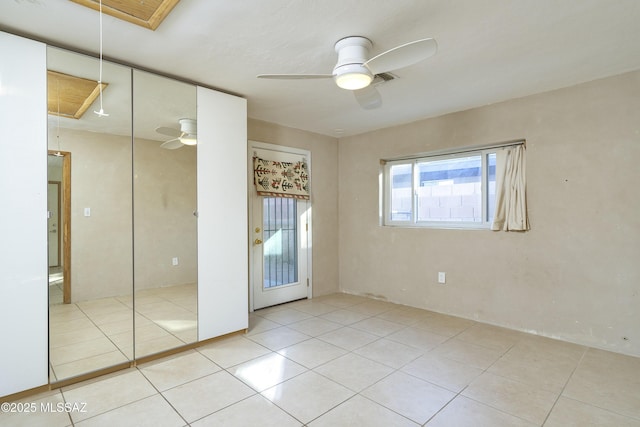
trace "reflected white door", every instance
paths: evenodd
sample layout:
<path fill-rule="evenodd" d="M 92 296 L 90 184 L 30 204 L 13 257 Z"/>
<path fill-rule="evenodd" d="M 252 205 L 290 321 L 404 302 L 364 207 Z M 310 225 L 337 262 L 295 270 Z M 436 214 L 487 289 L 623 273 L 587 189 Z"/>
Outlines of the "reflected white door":
<path fill-rule="evenodd" d="M 55 267 L 60 266 L 60 248 L 61 246 L 59 220 L 60 215 L 60 182 L 53 182 L 49 181 L 48 186 L 47 201 L 48 199 L 48 245 L 49 267 Z"/>
<path fill-rule="evenodd" d="M 258 309 L 308 297 L 310 293 L 309 283 L 310 231 L 309 225 L 310 215 L 310 205 L 308 201 L 289 198 L 258 196 L 254 186 L 251 201 L 252 217 L 250 233 L 252 252 L 252 278 L 253 308 Z M 260 150 L 255 148 L 249 151 L 265 159 L 287 161 L 300 159 L 300 153 L 292 153 L 284 151 Z"/>

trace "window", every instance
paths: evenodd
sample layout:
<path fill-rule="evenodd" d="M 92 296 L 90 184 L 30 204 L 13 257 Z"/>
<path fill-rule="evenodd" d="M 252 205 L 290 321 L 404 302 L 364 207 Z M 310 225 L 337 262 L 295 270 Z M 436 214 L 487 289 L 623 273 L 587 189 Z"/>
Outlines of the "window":
<path fill-rule="evenodd" d="M 383 224 L 390 226 L 409 226 L 451 228 L 490 228 L 495 206 L 495 179 L 496 149 L 480 150 L 429 156 L 411 159 L 389 161 L 384 165 L 383 196 Z"/>
<path fill-rule="evenodd" d="M 263 197 L 263 234 L 264 238 L 263 257 L 263 288 L 268 288 L 290 284 L 298 281 L 297 242 L 297 200 L 292 198 L 272 197 Z"/>

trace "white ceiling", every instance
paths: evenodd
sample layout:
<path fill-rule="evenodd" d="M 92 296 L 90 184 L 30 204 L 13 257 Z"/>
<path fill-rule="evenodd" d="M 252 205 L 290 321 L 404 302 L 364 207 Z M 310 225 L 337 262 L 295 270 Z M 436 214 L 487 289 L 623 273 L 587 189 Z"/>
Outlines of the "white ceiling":
<path fill-rule="evenodd" d="M 248 98 L 249 117 L 337 137 L 355 134 L 567 86 L 629 71 L 640 69 L 640 0 L 225 0 L 182 0 L 155 32 L 104 15 L 104 56 L 108 58 L 193 81 Z M 403 43 L 426 37 L 436 38 L 439 48 L 437 55 L 420 63 L 394 72 L 400 79 L 378 86 L 383 98 L 383 106 L 375 110 L 362 110 L 348 91 L 340 89 L 330 80 L 277 81 L 255 79 L 259 73 L 330 73 L 336 61 L 333 45 L 338 39 L 352 35 L 365 36 L 373 41 L 373 55 Z M 54 0 L 1 0 L 0 5 L 0 29 L 96 54 L 99 46 L 98 12 L 68 1 Z"/>

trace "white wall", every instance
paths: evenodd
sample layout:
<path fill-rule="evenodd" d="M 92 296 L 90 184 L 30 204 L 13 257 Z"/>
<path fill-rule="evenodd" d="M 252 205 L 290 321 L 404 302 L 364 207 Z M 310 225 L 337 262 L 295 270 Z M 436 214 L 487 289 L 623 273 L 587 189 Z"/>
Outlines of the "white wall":
<path fill-rule="evenodd" d="M 0 397 L 47 384 L 48 380 L 47 299 L 48 284 L 47 239 L 47 153 L 46 90 L 46 45 L 0 32 L 0 90 L 0 128 L 3 134 L 0 146 L 0 193 L 2 197 L 0 208 L 0 324 L 2 328 L 2 349 L 0 353 Z"/>
<path fill-rule="evenodd" d="M 340 198 L 339 203 L 340 242 L 340 286 L 343 291 L 370 295 L 405 304 L 632 355 L 640 356 L 640 203 L 638 196 L 640 145 L 640 72 L 635 72 L 550 92 L 347 138 L 339 141 Z M 527 139 L 527 169 L 529 209 L 532 231 L 525 233 L 492 232 L 487 230 L 446 230 L 381 227 L 379 223 L 379 159 L 433 150 L 501 142 L 520 138 Z M 438 271 L 447 272 L 447 285 L 436 284 Z"/>

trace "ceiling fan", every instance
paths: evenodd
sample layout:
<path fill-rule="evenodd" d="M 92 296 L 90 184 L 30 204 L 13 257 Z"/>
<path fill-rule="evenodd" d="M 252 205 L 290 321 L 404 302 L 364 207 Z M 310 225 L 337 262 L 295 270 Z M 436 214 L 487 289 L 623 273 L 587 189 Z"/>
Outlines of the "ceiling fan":
<path fill-rule="evenodd" d="M 371 109 L 379 107 L 382 103 L 381 97 L 375 86 L 380 83 L 389 80 L 383 76 L 391 71 L 409 66 L 433 56 L 437 50 L 437 42 L 432 38 L 420 39 L 394 47 L 369 59 L 369 51 L 372 47 L 372 42 L 367 38 L 360 36 L 351 36 L 339 40 L 335 45 L 335 50 L 338 55 L 338 60 L 331 74 L 259 74 L 257 78 L 272 79 L 311 79 L 334 78 L 337 85 L 341 88 L 353 91 L 357 101 L 364 109 Z"/>
<path fill-rule="evenodd" d="M 196 120 L 185 118 L 178 120 L 180 126 L 180 130 L 168 127 L 159 127 L 154 130 L 158 133 L 167 136 L 172 137 L 173 138 L 165 142 L 159 147 L 167 149 L 175 149 L 180 148 L 185 145 L 197 145 L 197 125 Z"/>

